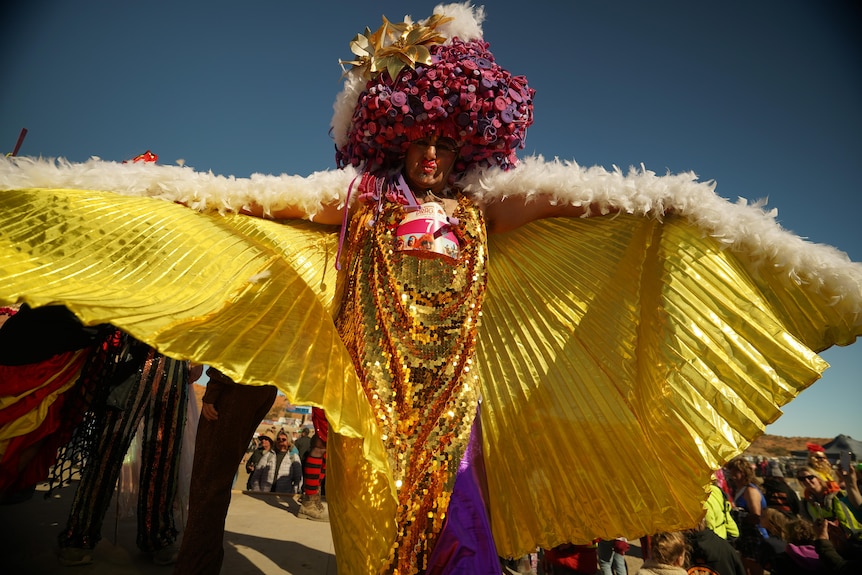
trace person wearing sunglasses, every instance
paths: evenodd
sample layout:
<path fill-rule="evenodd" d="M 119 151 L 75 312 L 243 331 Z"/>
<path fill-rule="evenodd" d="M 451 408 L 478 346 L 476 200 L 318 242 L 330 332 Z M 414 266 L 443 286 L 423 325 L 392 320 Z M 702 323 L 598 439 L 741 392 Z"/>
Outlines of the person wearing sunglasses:
<path fill-rule="evenodd" d="M 807 443 L 808 454 L 807 465 L 813 469 L 819 472 L 822 477 L 829 483 L 834 484 L 831 488 L 838 488 L 838 486 L 832 464 L 828 458 L 823 447 L 817 444 L 811 443 Z"/>
<path fill-rule="evenodd" d="M 802 516 L 810 521 L 815 522 L 828 520 L 837 521 L 840 531 L 833 531 L 833 542 L 840 549 L 848 544 L 856 548 L 857 552 L 862 550 L 862 524 L 858 517 L 861 510 L 852 504 L 846 491 L 838 488 L 836 484 L 828 482 L 819 471 L 809 466 L 798 469 L 796 476 L 797 480 L 804 491 L 803 495 Z"/>

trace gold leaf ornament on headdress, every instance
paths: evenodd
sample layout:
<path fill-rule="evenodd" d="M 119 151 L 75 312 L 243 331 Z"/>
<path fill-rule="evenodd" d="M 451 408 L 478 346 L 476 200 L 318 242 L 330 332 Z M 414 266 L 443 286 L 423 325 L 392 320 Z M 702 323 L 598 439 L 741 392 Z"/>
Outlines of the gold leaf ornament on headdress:
<path fill-rule="evenodd" d="M 339 60 L 342 67 L 348 63 L 363 77 L 367 79 L 376 78 L 384 69 L 394 81 L 405 67 L 415 68 L 417 64 L 431 64 L 431 57 L 428 45 L 443 43 L 447 39 L 435 29 L 439 26 L 454 19 L 435 13 L 423 23 L 414 23 L 407 21 L 400 23 L 392 23 L 384 15 L 382 25 L 373 33 L 367 27 L 364 34 L 358 34 L 350 43 L 351 52 L 358 57 L 350 61 Z"/>

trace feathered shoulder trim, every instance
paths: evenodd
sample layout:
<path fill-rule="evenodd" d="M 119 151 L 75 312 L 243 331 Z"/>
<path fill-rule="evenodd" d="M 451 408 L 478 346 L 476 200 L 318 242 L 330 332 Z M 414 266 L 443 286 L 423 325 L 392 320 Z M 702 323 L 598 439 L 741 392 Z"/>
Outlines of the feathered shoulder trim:
<path fill-rule="evenodd" d="M 754 268 L 764 266 L 849 312 L 852 324 L 862 324 L 862 265 L 852 262 L 844 252 L 827 245 L 811 243 L 782 228 L 776 221 L 777 209 L 764 210 L 765 202 L 750 203 L 742 198 L 733 203 L 715 194 L 715 182 L 701 182 L 693 172 L 660 176 L 642 166 L 625 172 L 617 168 L 609 171 L 602 167 L 583 168 L 574 162 L 546 161 L 541 156 L 524 159 L 518 169 L 507 171 L 496 169 L 476 170 L 460 180 L 463 188 L 481 203 L 504 200 L 509 197 L 551 196 L 562 204 L 591 205 L 604 212 L 612 208 L 624 213 L 659 218 L 669 212 L 685 217 L 694 227 L 744 257 Z M 0 189 L 45 188 L 67 188 L 101 190 L 127 195 L 144 196 L 182 203 L 197 211 L 237 212 L 255 203 L 267 214 L 288 206 L 298 206 L 312 217 L 324 205 L 343 205 L 356 174 L 352 169 L 320 171 L 307 176 L 255 174 L 246 179 L 196 171 L 188 167 L 109 162 L 94 158 L 82 163 L 40 158 L 10 157 L 0 159 Z"/>
<path fill-rule="evenodd" d="M 199 172 L 189 167 L 162 165 L 147 163 L 126 163 L 103 161 L 95 157 L 85 162 L 75 163 L 62 159 L 53 159 L 22 157 L 0 158 L 0 189 L 49 188 L 64 188 L 109 191 L 123 195 L 149 197 L 180 203 L 198 211 L 238 212 L 254 204 L 261 206 L 267 215 L 287 206 L 298 206 L 309 214 L 315 214 L 325 205 L 343 203 L 346 191 L 356 174 L 352 168 L 316 172 L 306 176 L 253 174 L 247 178 L 217 175 L 210 172 Z"/>

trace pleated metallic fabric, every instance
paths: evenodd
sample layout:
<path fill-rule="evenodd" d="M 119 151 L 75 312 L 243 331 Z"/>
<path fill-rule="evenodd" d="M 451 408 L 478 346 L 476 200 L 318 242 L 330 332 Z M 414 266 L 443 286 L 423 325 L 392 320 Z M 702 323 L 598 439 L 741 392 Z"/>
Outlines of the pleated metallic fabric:
<path fill-rule="evenodd" d="M 478 349 L 484 402 L 482 417 L 493 529 L 500 554 L 519 556 L 539 544 L 548 548 L 567 540 L 587 542 L 594 538 L 635 537 L 662 529 L 687 529 L 698 522 L 710 471 L 742 451 L 780 412 L 779 408 L 815 380 L 827 365 L 811 350 L 829 345 L 827 329 L 843 323 L 845 335 L 853 329 L 836 311 L 787 288 L 779 289 L 747 273 L 741 259 L 692 229 L 683 219 L 670 217 L 664 222 L 627 216 L 540 221 L 504 236 L 493 236 L 489 250 L 489 285 Z"/>
<path fill-rule="evenodd" d="M 729 251 L 678 216 L 663 221 L 624 215 L 579 219 L 548 219 L 488 239 L 488 285 L 476 346 L 491 522 L 499 554 L 515 556 L 541 546 L 689 527 L 699 519 L 710 471 L 745 448 L 780 413 L 779 408 L 818 378 L 827 365 L 812 351 L 852 342 L 861 329 L 826 301 L 747 261 L 744 254 Z M 245 384 L 276 384 L 293 402 L 325 407 L 334 435 L 330 442 L 328 490 L 335 512 L 332 525 L 340 573 L 369 573 L 385 563 L 396 534 L 396 491 L 376 419 L 334 325 L 336 229 L 305 222 L 278 223 L 241 216 L 201 214 L 168 202 L 83 190 L 33 189 L 0 192 L 0 303 L 65 304 L 87 323 L 110 322 L 167 354 L 212 365 Z"/>

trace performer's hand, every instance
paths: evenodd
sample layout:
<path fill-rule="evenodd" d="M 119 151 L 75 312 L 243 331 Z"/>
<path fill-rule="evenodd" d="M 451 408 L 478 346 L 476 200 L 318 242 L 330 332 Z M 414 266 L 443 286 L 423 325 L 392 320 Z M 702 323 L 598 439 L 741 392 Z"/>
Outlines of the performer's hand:
<path fill-rule="evenodd" d="M 205 402 L 203 402 L 201 411 L 201 415 L 206 419 L 210 421 L 216 421 L 218 418 L 218 412 L 213 404 Z"/>

